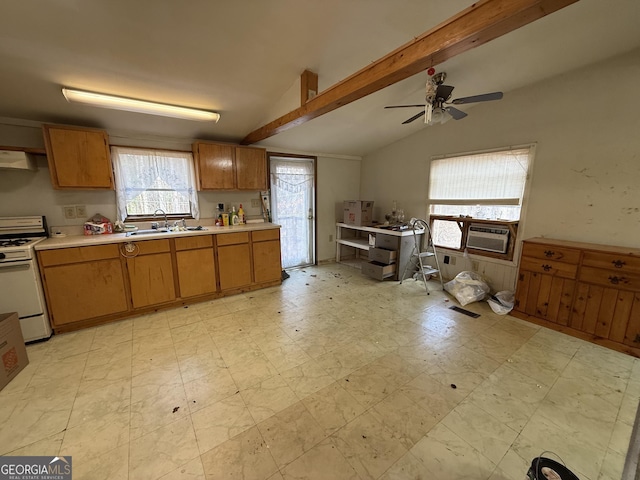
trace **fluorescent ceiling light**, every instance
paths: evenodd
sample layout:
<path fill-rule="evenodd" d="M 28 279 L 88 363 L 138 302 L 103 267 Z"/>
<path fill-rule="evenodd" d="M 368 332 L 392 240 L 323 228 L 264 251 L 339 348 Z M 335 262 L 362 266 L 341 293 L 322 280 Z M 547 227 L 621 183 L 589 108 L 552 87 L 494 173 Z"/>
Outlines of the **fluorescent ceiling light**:
<path fill-rule="evenodd" d="M 209 121 L 218 122 L 220 115 L 215 112 L 200 110 L 189 108 L 126 98 L 66 88 L 62 88 L 62 92 L 68 102 L 77 102 L 99 107 L 156 115 L 199 121 Z"/>

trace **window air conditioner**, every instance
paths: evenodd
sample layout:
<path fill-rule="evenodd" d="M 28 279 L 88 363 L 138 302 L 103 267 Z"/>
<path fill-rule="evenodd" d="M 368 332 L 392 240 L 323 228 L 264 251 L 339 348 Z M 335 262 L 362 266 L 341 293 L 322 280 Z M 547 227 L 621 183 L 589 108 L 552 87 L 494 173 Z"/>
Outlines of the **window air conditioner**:
<path fill-rule="evenodd" d="M 469 227 L 467 242 L 466 246 L 469 248 L 499 253 L 506 253 L 508 248 L 509 230 L 507 227 L 499 225 L 477 224 L 471 224 Z"/>

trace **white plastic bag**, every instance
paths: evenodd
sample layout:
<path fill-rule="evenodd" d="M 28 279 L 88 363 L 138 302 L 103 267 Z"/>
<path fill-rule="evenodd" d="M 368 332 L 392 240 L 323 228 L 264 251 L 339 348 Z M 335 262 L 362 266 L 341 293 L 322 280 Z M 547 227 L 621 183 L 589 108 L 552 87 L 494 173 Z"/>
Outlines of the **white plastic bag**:
<path fill-rule="evenodd" d="M 466 271 L 462 271 L 452 280 L 444 284 L 444 289 L 453 295 L 462 306 L 478 301 L 481 301 L 490 290 L 489 286 L 480 275 L 474 272 Z"/>
<path fill-rule="evenodd" d="M 514 293 L 509 291 L 501 291 L 489 297 L 487 301 L 492 310 L 497 314 L 502 315 L 508 314 L 512 310 L 514 306 Z"/>

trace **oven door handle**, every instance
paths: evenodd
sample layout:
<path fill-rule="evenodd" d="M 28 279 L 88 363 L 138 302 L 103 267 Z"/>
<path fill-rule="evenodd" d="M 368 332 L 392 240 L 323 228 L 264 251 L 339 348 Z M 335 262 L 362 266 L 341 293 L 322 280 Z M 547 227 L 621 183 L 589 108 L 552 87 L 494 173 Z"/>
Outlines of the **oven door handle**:
<path fill-rule="evenodd" d="M 32 261 L 26 260 L 28 261 L 24 261 L 10 262 L 0 263 L 0 270 L 4 271 L 13 270 L 29 270 L 32 265 Z"/>

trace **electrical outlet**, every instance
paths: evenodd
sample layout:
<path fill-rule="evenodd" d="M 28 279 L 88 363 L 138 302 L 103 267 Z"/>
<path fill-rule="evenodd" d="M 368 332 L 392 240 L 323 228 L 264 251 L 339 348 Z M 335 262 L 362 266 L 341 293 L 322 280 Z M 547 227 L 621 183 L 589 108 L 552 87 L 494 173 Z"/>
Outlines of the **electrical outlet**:
<path fill-rule="evenodd" d="M 75 219 L 76 217 L 76 211 L 75 206 L 64 206 L 63 209 L 64 209 L 64 213 L 65 219 Z"/>
<path fill-rule="evenodd" d="M 82 219 L 87 218 L 87 214 L 86 207 L 85 205 L 76 205 L 75 208 L 76 217 Z"/>
<path fill-rule="evenodd" d="M 472 261 L 471 263 L 472 267 L 472 271 L 477 272 L 479 269 L 479 262 L 477 261 Z"/>
<path fill-rule="evenodd" d="M 259 208 L 260 206 L 260 200 L 258 199 L 251 199 L 251 207 L 254 208 Z"/>
<path fill-rule="evenodd" d="M 333 236 L 331 233 L 329 236 L 329 242 L 333 242 Z"/>

